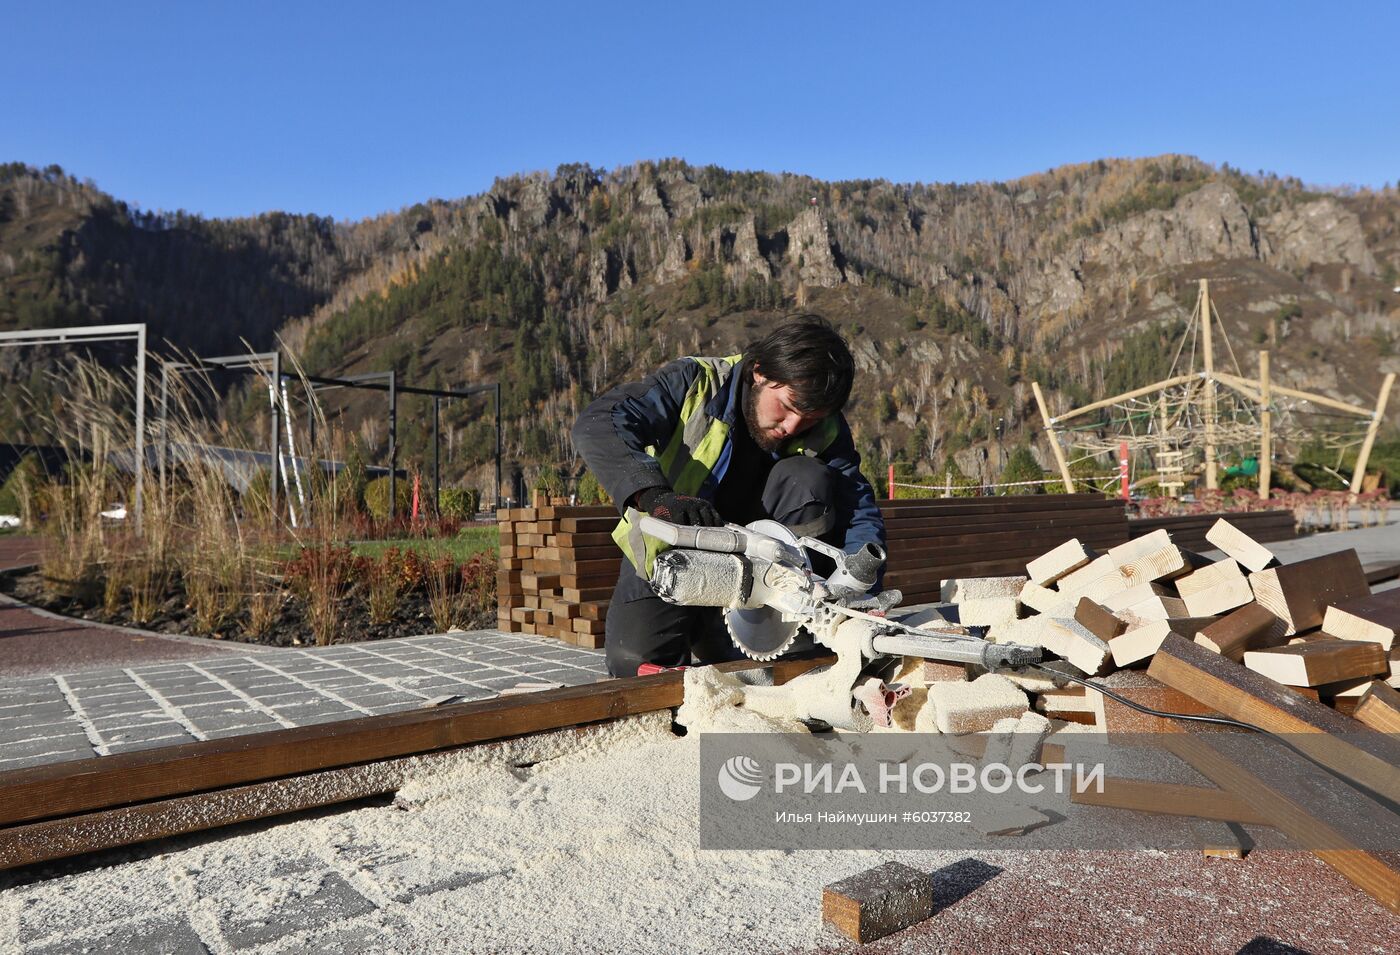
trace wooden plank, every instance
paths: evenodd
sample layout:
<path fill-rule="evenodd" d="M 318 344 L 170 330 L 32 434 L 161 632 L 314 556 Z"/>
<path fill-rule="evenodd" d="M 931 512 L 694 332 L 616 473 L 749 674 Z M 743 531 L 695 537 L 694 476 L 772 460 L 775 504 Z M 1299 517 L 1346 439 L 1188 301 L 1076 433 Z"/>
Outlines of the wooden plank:
<path fill-rule="evenodd" d="M 1141 626 L 1132 627 L 1108 642 L 1115 666 L 1124 667 L 1148 659 L 1156 653 L 1161 644 L 1170 633 L 1189 638 L 1215 618 L 1175 618 L 1151 621 Z"/>
<path fill-rule="evenodd" d="M 678 706 L 682 701 L 683 672 L 671 671 L 651 676 L 614 680 L 518 696 L 279 730 L 0 772 L 0 826 L 41 819 L 443 749 Z M 779 660 L 771 666 L 779 683 L 833 656 Z M 748 660 L 718 665 L 726 672 L 764 666 Z"/>
<path fill-rule="evenodd" d="M 1389 670 L 1385 650 L 1373 642 L 1324 640 L 1280 647 L 1246 651 L 1243 660 L 1244 666 L 1286 685 L 1313 687 L 1385 673 Z"/>
<path fill-rule="evenodd" d="M 1275 645 L 1283 639 L 1283 624 L 1270 612 L 1258 604 L 1252 602 L 1234 610 L 1200 630 L 1194 638 L 1196 643 L 1236 662 L 1242 662 L 1245 651 Z"/>
<path fill-rule="evenodd" d="M 1070 801 L 1076 804 L 1125 809 L 1142 812 L 1257 825 L 1268 825 L 1266 818 L 1246 801 L 1224 790 L 1214 787 L 1105 776 L 1102 792 L 1089 788 L 1073 788 Z"/>
<path fill-rule="evenodd" d="M 1324 613 L 1323 626 L 1324 631 L 1341 639 L 1371 641 L 1379 644 L 1388 651 L 1394 645 L 1396 633 L 1400 630 L 1400 587 L 1388 591 L 1344 600 L 1329 606 Z"/>
<path fill-rule="evenodd" d="M 1067 575 L 1089 564 L 1097 555 L 1082 545 L 1078 538 L 1071 538 L 1052 550 L 1028 562 L 1027 567 L 1027 575 L 1032 582 L 1048 587 Z"/>
<path fill-rule="evenodd" d="M 1148 669 L 1149 676 L 1192 697 L 1221 714 L 1276 733 L 1291 734 L 1294 742 L 1308 755 L 1340 775 L 1400 804 L 1400 742 L 1367 728 L 1321 704 L 1306 699 L 1274 681 L 1180 637 L 1170 636 L 1162 644 Z"/>
<path fill-rule="evenodd" d="M 1073 618 L 1101 640 L 1111 643 L 1112 639 L 1123 633 L 1127 628 L 1127 623 L 1104 607 L 1087 597 L 1079 599 Z"/>
<path fill-rule="evenodd" d="M 1355 550 L 1349 549 L 1249 574 L 1249 579 L 1257 601 L 1285 622 L 1285 634 L 1289 635 L 1321 626 L 1327 607 L 1338 602 L 1369 595 L 1370 591 Z"/>
<path fill-rule="evenodd" d="M 614 516 L 610 517 L 600 517 L 564 518 L 556 521 L 557 527 L 552 529 L 554 533 L 575 534 L 588 534 L 605 532 L 610 534 L 618 522 L 618 518 Z"/>
<path fill-rule="evenodd" d="M 1354 717 L 1373 729 L 1390 734 L 1400 734 L 1400 692 L 1385 683 L 1378 681 L 1372 681 L 1360 697 L 1353 713 Z"/>
<path fill-rule="evenodd" d="M 1392 846 L 1400 846 L 1400 819 L 1378 803 L 1274 743 L 1274 758 L 1265 769 L 1257 759 L 1244 759 L 1237 734 L 1196 735 L 1184 733 L 1164 737 L 1165 745 L 1215 784 L 1252 804 L 1268 821 L 1394 913 L 1400 914 L 1400 853 L 1373 848 L 1385 839 Z M 1362 840 L 1353 829 L 1358 823 L 1370 829 Z M 1246 745 L 1262 747 L 1270 744 L 1256 738 L 1246 740 Z"/>
<path fill-rule="evenodd" d="M 1395 579 L 1400 576 L 1400 562 L 1394 563 L 1375 563 L 1367 565 L 1364 568 L 1368 584 L 1373 585 Z"/>

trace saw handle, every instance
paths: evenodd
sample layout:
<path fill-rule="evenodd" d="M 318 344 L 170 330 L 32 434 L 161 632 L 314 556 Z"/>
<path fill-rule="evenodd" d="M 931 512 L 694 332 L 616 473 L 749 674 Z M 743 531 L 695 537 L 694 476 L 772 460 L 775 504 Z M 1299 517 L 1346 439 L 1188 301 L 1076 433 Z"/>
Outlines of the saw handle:
<path fill-rule="evenodd" d="M 733 525 L 722 527 L 709 527 L 678 525 L 629 508 L 642 532 L 658 539 L 670 546 L 719 553 L 744 554 L 747 542 L 747 534 Z"/>

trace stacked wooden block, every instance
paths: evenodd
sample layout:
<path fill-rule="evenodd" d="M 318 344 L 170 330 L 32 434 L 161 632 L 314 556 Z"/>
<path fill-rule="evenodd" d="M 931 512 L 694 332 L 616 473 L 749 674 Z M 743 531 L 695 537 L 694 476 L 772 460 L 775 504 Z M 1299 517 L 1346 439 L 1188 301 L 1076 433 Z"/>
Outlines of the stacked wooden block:
<path fill-rule="evenodd" d="M 583 507 L 549 503 L 537 498 L 535 507 L 498 510 L 500 553 L 497 578 L 498 626 L 502 630 L 557 638 L 573 644 L 594 649 L 603 647 L 607 609 L 618 575 L 621 552 L 610 537 L 619 517 L 612 506 Z"/>
<path fill-rule="evenodd" d="M 1158 530 L 1167 530 L 1176 546 L 1192 550 L 1208 550 L 1214 547 L 1205 537 L 1221 517 L 1257 542 L 1268 543 L 1295 539 L 1297 535 L 1296 519 L 1293 511 L 1286 509 L 1266 509 L 1258 511 L 1134 518 L 1128 521 L 1130 538 L 1144 536 Z"/>
<path fill-rule="evenodd" d="M 942 613 L 964 625 L 985 626 L 992 641 L 1041 646 L 1085 674 L 1098 675 L 1129 667 L 1143 668 L 1174 634 L 1345 713 L 1365 712 L 1388 725 L 1394 688 L 1400 684 L 1400 650 L 1393 645 L 1400 622 L 1400 592 L 1372 595 L 1355 551 L 1346 550 L 1280 566 L 1270 551 L 1226 520 L 1218 519 L 1206 533 L 1206 542 L 1227 556 L 1214 562 L 1177 546 L 1164 528 L 1098 553 L 1074 537 L 1024 565 L 1025 575 L 952 579 L 944 582 L 940 599 L 957 607 Z M 1135 729 L 1152 727 L 1092 690 L 1073 687 L 1045 694 L 1037 701 L 1047 715 L 1116 729 L 1105 722 L 1113 715 Z"/>
<path fill-rule="evenodd" d="M 907 604 L 939 600 L 940 585 L 943 579 L 1022 573 L 1027 561 L 1074 536 L 1086 546 L 1105 549 L 1128 541 L 1129 531 L 1122 503 L 1094 494 L 1078 494 L 950 499 L 895 500 L 880 503 L 886 526 L 889 559 L 884 586 L 902 590 Z"/>

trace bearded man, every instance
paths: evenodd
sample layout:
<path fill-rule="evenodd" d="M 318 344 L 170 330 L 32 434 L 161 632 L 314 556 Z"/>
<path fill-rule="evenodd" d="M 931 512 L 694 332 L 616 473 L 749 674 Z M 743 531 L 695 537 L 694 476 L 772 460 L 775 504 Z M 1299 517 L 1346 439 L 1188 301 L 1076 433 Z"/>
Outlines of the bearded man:
<path fill-rule="evenodd" d="M 667 667 L 718 662 L 737 657 L 719 609 L 674 606 L 655 596 L 648 581 L 655 552 L 625 518 L 628 507 L 677 524 L 711 526 L 772 518 L 799 535 L 817 538 L 853 554 L 869 543 L 884 547 L 884 527 L 871 484 L 860 471 L 860 459 L 842 411 L 850 396 L 855 366 L 847 341 L 821 316 L 805 315 L 786 321 L 740 354 L 720 358 L 690 357 L 675 360 L 641 381 L 622 385 L 599 397 L 583 411 L 573 429 L 574 446 L 624 516 L 613 536 L 625 554 L 607 616 L 605 644 L 608 669 L 615 676 L 633 676 L 644 663 Z"/>

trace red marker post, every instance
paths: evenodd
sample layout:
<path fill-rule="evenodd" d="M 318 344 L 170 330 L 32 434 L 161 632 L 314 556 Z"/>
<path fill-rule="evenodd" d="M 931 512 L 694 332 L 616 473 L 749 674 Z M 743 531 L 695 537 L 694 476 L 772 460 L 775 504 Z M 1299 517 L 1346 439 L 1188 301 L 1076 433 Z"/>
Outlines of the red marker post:
<path fill-rule="evenodd" d="M 890 464 L 888 470 L 888 497 L 891 501 L 895 499 L 895 468 L 893 464 Z"/>
<path fill-rule="evenodd" d="M 1130 499 L 1129 482 L 1129 454 L 1127 442 L 1120 442 L 1119 463 L 1120 489 L 1121 498 L 1125 501 Z"/>

